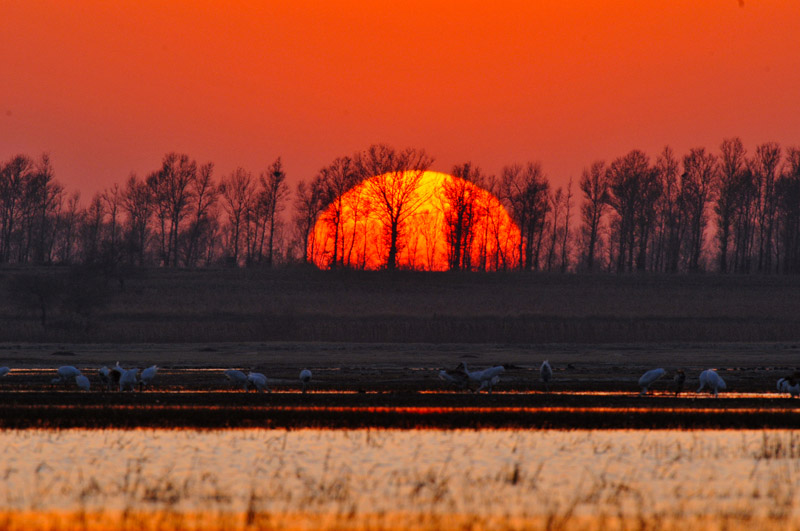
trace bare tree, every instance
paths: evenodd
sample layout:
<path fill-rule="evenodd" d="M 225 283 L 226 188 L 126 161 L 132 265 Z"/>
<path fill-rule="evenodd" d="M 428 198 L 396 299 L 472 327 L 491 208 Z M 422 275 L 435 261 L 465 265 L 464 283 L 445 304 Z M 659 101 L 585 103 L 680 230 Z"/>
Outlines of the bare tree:
<path fill-rule="evenodd" d="M 60 222 L 60 233 L 59 244 L 56 250 L 57 259 L 60 263 L 69 265 L 73 263 L 75 257 L 77 245 L 77 234 L 83 222 L 83 212 L 80 206 L 80 193 L 74 192 L 67 200 L 66 210 L 62 210 Z"/>
<path fill-rule="evenodd" d="M 681 193 L 686 209 L 689 234 L 688 271 L 697 272 L 700 268 L 700 257 L 702 249 L 703 237 L 707 223 L 707 205 L 713 201 L 713 190 L 717 177 L 717 158 L 713 153 L 706 153 L 705 148 L 693 148 L 683 159 L 684 172 L 681 183 Z"/>
<path fill-rule="evenodd" d="M 788 147 L 786 156 L 784 168 L 776 184 L 777 213 L 776 222 L 781 271 L 785 273 L 800 274 L 800 148 L 794 147 Z"/>
<path fill-rule="evenodd" d="M 729 245 L 741 187 L 746 161 L 745 150 L 740 138 L 736 137 L 724 139 L 721 145 L 721 153 L 719 161 L 719 170 L 714 210 L 716 217 L 718 248 L 718 267 L 720 272 L 724 273 L 728 272 L 728 265 Z"/>
<path fill-rule="evenodd" d="M 104 220 L 106 214 L 101 194 L 95 194 L 87 208 L 84 217 L 84 222 L 81 228 L 81 254 L 83 264 L 96 264 L 101 262 L 102 258 L 102 248 L 104 240 Z"/>
<path fill-rule="evenodd" d="M 614 160 L 609 167 L 610 194 L 609 203 L 616 212 L 618 224 L 617 235 L 618 248 L 617 255 L 617 272 L 633 271 L 635 257 L 637 270 L 645 270 L 650 233 L 655 216 L 655 204 L 659 194 L 657 175 L 649 166 L 649 157 L 639 150 L 634 150 L 625 156 Z"/>
<path fill-rule="evenodd" d="M 151 190 L 154 200 L 159 224 L 157 229 L 160 239 L 161 260 L 165 266 L 178 266 L 178 240 L 184 219 L 189 215 L 194 192 L 193 184 L 197 177 L 197 163 L 184 154 L 170 153 L 164 157 L 161 169 L 147 177 L 147 183 Z"/>
<path fill-rule="evenodd" d="M 452 172 L 455 179 L 446 179 L 438 191 L 443 209 L 445 237 L 448 248 L 448 266 L 450 270 L 472 269 L 472 246 L 475 235 L 475 228 L 480 214 L 480 184 L 483 179 L 483 175 L 479 167 L 469 162 L 453 167 Z"/>
<path fill-rule="evenodd" d="M 686 227 L 685 226 L 684 204 L 679 176 L 679 163 L 670 147 L 666 146 L 657 159 L 654 167 L 662 192 L 657 210 L 658 214 L 657 233 L 655 239 L 654 270 L 676 273 L 681 262 L 681 255 Z"/>
<path fill-rule="evenodd" d="M 519 254 L 520 258 L 520 268 L 525 269 L 538 269 L 539 261 L 539 252 L 544 231 L 546 216 L 549 210 L 548 198 L 550 186 L 546 176 L 543 172 L 540 164 L 536 162 L 524 166 L 518 165 L 507 166 L 502 169 L 501 186 L 503 199 L 509 207 L 512 217 L 520 229 L 521 235 Z"/>
<path fill-rule="evenodd" d="M 120 247 L 120 217 L 123 200 L 123 193 L 120 188 L 119 184 L 115 183 L 111 188 L 107 189 L 101 194 L 101 198 L 104 203 L 104 209 L 109 219 L 108 224 L 108 245 L 107 254 L 118 255 Z"/>
<path fill-rule="evenodd" d="M 207 163 L 200 167 L 197 176 L 190 184 L 191 188 L 190 196 L 191 202 L 189 209 L 192 214 L 190 222 L 185 234 L 184 266 L 189 267 L 196 265 L 199 259 L 206 256 L 210 242 L 208 237 L 213 231 L 216 224 L 216 218 L 213 210 L 216 205 L 219 194 L 218 188 L 212 180 L 213 168 L 213 163 Z"/>
<path fill-rule="evenodd" d="M 18 226 L 22 209 L 24 205 L 24 186 L 34 171 L 34 163 L 29 157 L 22 155 L 17 155 L 2 165 L 0 173 L 0 262 L 5 263 L 10 262 L 15 245 L 15 236 L 18 232 Z"/>
<path fill-rule="evenodd" d="M 773 236 L 776 210 L 775 183 L 781 158 L 781 147 L 776 143 L 770 142 L 757 146 L 753 157 L 749 162 L 749 168 L 754 177 L 758 192 L 758 199 L 756 204 L 758 237 L 758 272 L 764 272 L 772 271 L 773 253 Z"/>
<path fill-rule="evenodd" d="M 429 199 L 430 192 L 421 190 L 419 186 L 425 172 L 434 160 L 421 150 L 409 149 L 397 151 L 387 145 L 373 145 L 356 156 L 356 163 L 360 176 L 364 182 L 382 229 L 388 251 L 385 269 L 394 270 L 398 267 L 397 257 L 402 247 L 406 221 Z"/>
<path fill-rule="evenodd" d="M 345 221 L 343 217 L 345 210 L 345 194 L 353 188 L 359 181 L 359 176 L 356 170 L 355 163 L 350 157 L 339 157 L 319 172 L 319 177 L 323 183 L 324 191 L 324 202 L 327 206 L 324 215 L 324 219 L 333 234 L 333 253 L 329 265 L 330 269 L 345 265 L 345 233 L 344 229 Z"/>
<path fill-rule="evenodd" d="M 322 180 L 319 176 L 308 184 L 302 180 L 298 183 L 295 193 L 294 205 L 295 211 L 295 225 L 302 247 L 302 263 L 307 262 L 309 257 L 314 257 L 316 249 L 313 235 L 317 220 L 324 207 L 324 185 Z"/>
<path fill-rule="evenodd" d="M 259 244 L 259 259 L 260 261 L 266 231 L 268 230 L 266 264 L 272 267 L 273 259 L 276 228 L 278 223 L 277 216 L 285 207 L 285 202 L 289 194 L 289 190 L 286 180 L 286 174 L 283 170 L 280 156 L 267 170 L 260 175 L 259 180 L 260 188 L 258 194 L 258 208 L 262 210 L 264 223 Z"/>
<path fill-rule="evenodd" d="M 153 204 L 152 191 L 148 184 L 137 177 L 133 172 L 128 179 L 122 197 L 122 207 L 127 216 L 127 226 L 126 245 L 129 263 L 145 266 L 145 254 L 147 250 L 150 220 L 152 216 Z"/>
<path fill-rule="evenodd" d="M 583 170 L 580 186 L 584 199 L 581 209 L 583 223 L 584 247 L 585 261 L 587 270 L 593 271 L 595 263 L 595 255 L 601 232 L 601 225 L 606 207 L 609 201 L 609 183 L 604 161 L 596 161 L 588 168 Z"/>
<path fill-rule="evenodd" d="M 252 175 L 243 168 L 239 167 L 220 183 L 219 190 L 222 197 L 222 207 L 226 214 L 229 233 L 227 249 L 228 256 L 234 265 L 240 265 L 240 248 L 247 210 L 252 199 L 254 187 Z"/>
<path fill-rule="evenodd" d="M 570 256 L 571 252 L 569 244 L 571 234 L 570 231 L 572 212 L 572 206 L 573 194 L 572 189 L 573 183 L 572 178 L 570 178 L 564 198 L 564 211 L 561 248 L 561 263 L 560 267 L 562 273 L 567 271 L 570 266 Z"/>
<path fill-rule="evenodd" d="M 548 245 L 544 269 L 551 272 L 554 268 L 554 262 L 557 252 L 557 244 L 561 239 L 561 231 L 560 220 L 563 214 L 562 206 L 564 194 L 563 188 L 559 187 L 553 192 L 549 194 L 548 199 L 550 204 L 549 211 L 551 215 L 550 220 L 547 224 L 549 226 Z"/>

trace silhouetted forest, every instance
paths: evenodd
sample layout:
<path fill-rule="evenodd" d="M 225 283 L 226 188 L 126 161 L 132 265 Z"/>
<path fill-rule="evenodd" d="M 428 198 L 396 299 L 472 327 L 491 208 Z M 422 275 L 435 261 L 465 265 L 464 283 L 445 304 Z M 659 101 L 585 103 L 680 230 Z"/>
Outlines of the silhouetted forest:
<path fill-rule="evenodd" d="M 764 142 L 748 154 L 739 138 L 724 139 L 716 152 L 700 147 L 680 156 L 667 146 L 653 158 L 638 149 L 610 161 L 593 161 L 584 170 L 578 183 L 555 188 L 539 162 L 507 165 L 498 176 L 488 174 L 469 162 L 452 168 L 451 173 L 497 196 L 522 232 L 517 259 L 495 260 L 495 268 L 548 271 L 800 273 L 800 148 Z M 200 268 L 206 266 L 254 267 L 304 262 L 316 245 L 314 226 L 321 221 L 334 227 L 338 237 L 337 197 L 373 176 L 426 170 L 434 161 L 424 151 L 377 145 L 350 156 L 341 157 L 290 190 L 280 158 L 256 174 L 241 167 L 227 175 L 215 176 L 213 163 L 198 163 L 186 154 L 168 153 L 155 170 L 143 177 L 134 174 L 87 200 L 60 185 L 49 157 L 18 155 L 0 163 L 0 264 L 82 264 L 113 268 L 121 265 Z M 441 191 L 448 205 L 442 235 L 447 245 L 450 269 L 486 270 L 487 259 L 467 257 L 463 249 L 473 241 L 481 214 L 465 186 Z M 403 268 L 395 259 L 406 242 L 406 223 L 418 205 L 408 190 L 388 188 L 379 182 L 371 184 L 372 200 L 365 203 L 383 222 L 385 269 Z M 328 267 L 358 267 L 358 261 L 343 263 L 340 245 L 334 243 Z"/>

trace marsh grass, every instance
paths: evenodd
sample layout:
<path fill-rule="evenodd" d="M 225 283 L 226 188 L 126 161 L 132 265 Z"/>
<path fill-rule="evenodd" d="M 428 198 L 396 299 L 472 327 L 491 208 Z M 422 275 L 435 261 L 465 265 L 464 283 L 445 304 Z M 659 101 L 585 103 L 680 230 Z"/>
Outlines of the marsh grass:
<path fill-rule="evenodd" d="M 799 464 L 794 456 L 799 441 L 793 431 L 739 432 L 709 431 L 687 432 L 496 431 L 478 432 L 449 432 L 362 430 L 348 432 L 260 430 L 232 432 L 153 431 L 57 432 L 29 431 L 3 433 L 3 442 L 9 450 L 0 485 L 0 529 L 161 529 L 165 530 L 344 529 L 623 529 L 664 530 L 694 528 L 713 529 L 800 529 Z"/>
<path fill-rule="evenodd" d="M 237 270 L 225 269 L 137 271 L 122 288 L 110 280 L 105 286 L 102 308 L 82 312 L 78 322 L 72 316 L 73 311 L 54 309 L 51 325 L 43 329 L 37 313 L 12 296 L 0 297 L 0 341 L 115 342 L 312 341 L 359 342 L 429 342 L 494 343 L 714 341 L 777 341 L 798 339 L 800 282 L 796 277 L 617 275 L 569 275 L 522 273 L 465 274 L 453 273 L 318 271 L 310 267 L 269 270 Z M 20 269 L 0 268 L 0 293 L 10 294 L 21 278 L 37 274 L 47 277 L 68 278 L 72 273 L 66 268 Z"/>

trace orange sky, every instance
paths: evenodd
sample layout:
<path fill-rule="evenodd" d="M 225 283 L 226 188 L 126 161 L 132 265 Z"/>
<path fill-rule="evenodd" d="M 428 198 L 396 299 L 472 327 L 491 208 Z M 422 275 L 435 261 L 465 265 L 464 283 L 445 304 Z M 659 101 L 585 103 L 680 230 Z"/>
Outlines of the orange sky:
<path fill-rule="evenodd" d="M 768 140 L 800 145 L 800 1 L 716 0 L 657 1 L 559 0 L 491 2 L 481 1 L 253 1 L 1 0 L 0 17 L 0 161 L 20 152 L 36 156 L 50 152 L 59 181 L 87 196 L 125 178 L 132 170 L 142 175 L 157 168 L 166 151 L 184 151 L 201 162 L 214 161 L 218 178 L 240 165 L 257 172 L 281 155 L 291 182 L 310 177 L 334 158 L 379 142 L 425 149 L 437 159 L 433 169 L 449 171 L 453 164 L 471 160 L 494 174 L 507 164 L 539 159 L 555 184 L 564 182 L 596 158 L 611 159 L 637 147 L 653 155 L 668 143 L 680 154 L 697 145 L 717 149 L 723 137 L 740 135 L 748 148 Z"/>

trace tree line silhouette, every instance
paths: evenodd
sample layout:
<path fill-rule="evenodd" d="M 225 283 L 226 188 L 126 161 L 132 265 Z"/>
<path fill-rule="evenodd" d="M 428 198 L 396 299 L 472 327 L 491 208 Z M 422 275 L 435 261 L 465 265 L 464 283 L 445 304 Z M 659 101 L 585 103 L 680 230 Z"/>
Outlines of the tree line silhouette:
<path fill-rule="evenodd" d="M 455 270 L 519 269 L 545 271 L 800 273 L 800 148 L 765 142 L 748 155 L 740 138 L 726 138 L 716 154 L 699 146 L 680 157 L 668 146 L 653 159 L 636 149 L 607 163 L 597 160 L 584 169 L 575 191 L 571 180 L 566 187 L 553 187 L 538 161 L 505 166 L 497 177 L 468 162 L 454 167 L 450 173 L 458 178 L 440 191 L 445 210 L 441 232 L 447 248 L 447 268 Z M 397 150 L 385 145 L 374 145 L 351 156 L 339 157 L 309 180 L 300 180 L 291 191 L 280 158 L 256 174 L 241 167 L 217 179 L 212 163 L 200 164 L 185 154 L 167 153 L 158 168 L 142 178 L 132 173 L 123 184 L 115 184 L 83 204 L 79 192 L 68 192 L 57 180 L 49 157 L 14 156 L 0 164 L 0 264 L 68 264 L 194 267 L 225 265 L 233 267 L 264 266 L 304 262 L 323 244 L 316 240 L 315 226 L 321 222 L 332 228 L 333 245 L 326 244 L 327 267 L 366 267 L 365 260 L 345 260 L 345 247 L 342 196 L 363 182 L 369 197 L 358 207 L 362 216 L 372 213 L 381 224 L 382 267 L 390 270 L 409 266 L 397 261 L 408 241 L 409 221 L 421 205 L 414 191 L 420 174 L 434 162 L 423 150 Z M 478 236 L 483 214 L 475 189 L 491 193 L 501 201 L 521 232 L 516 252 L 493 257 L 468 252 Z"/>

